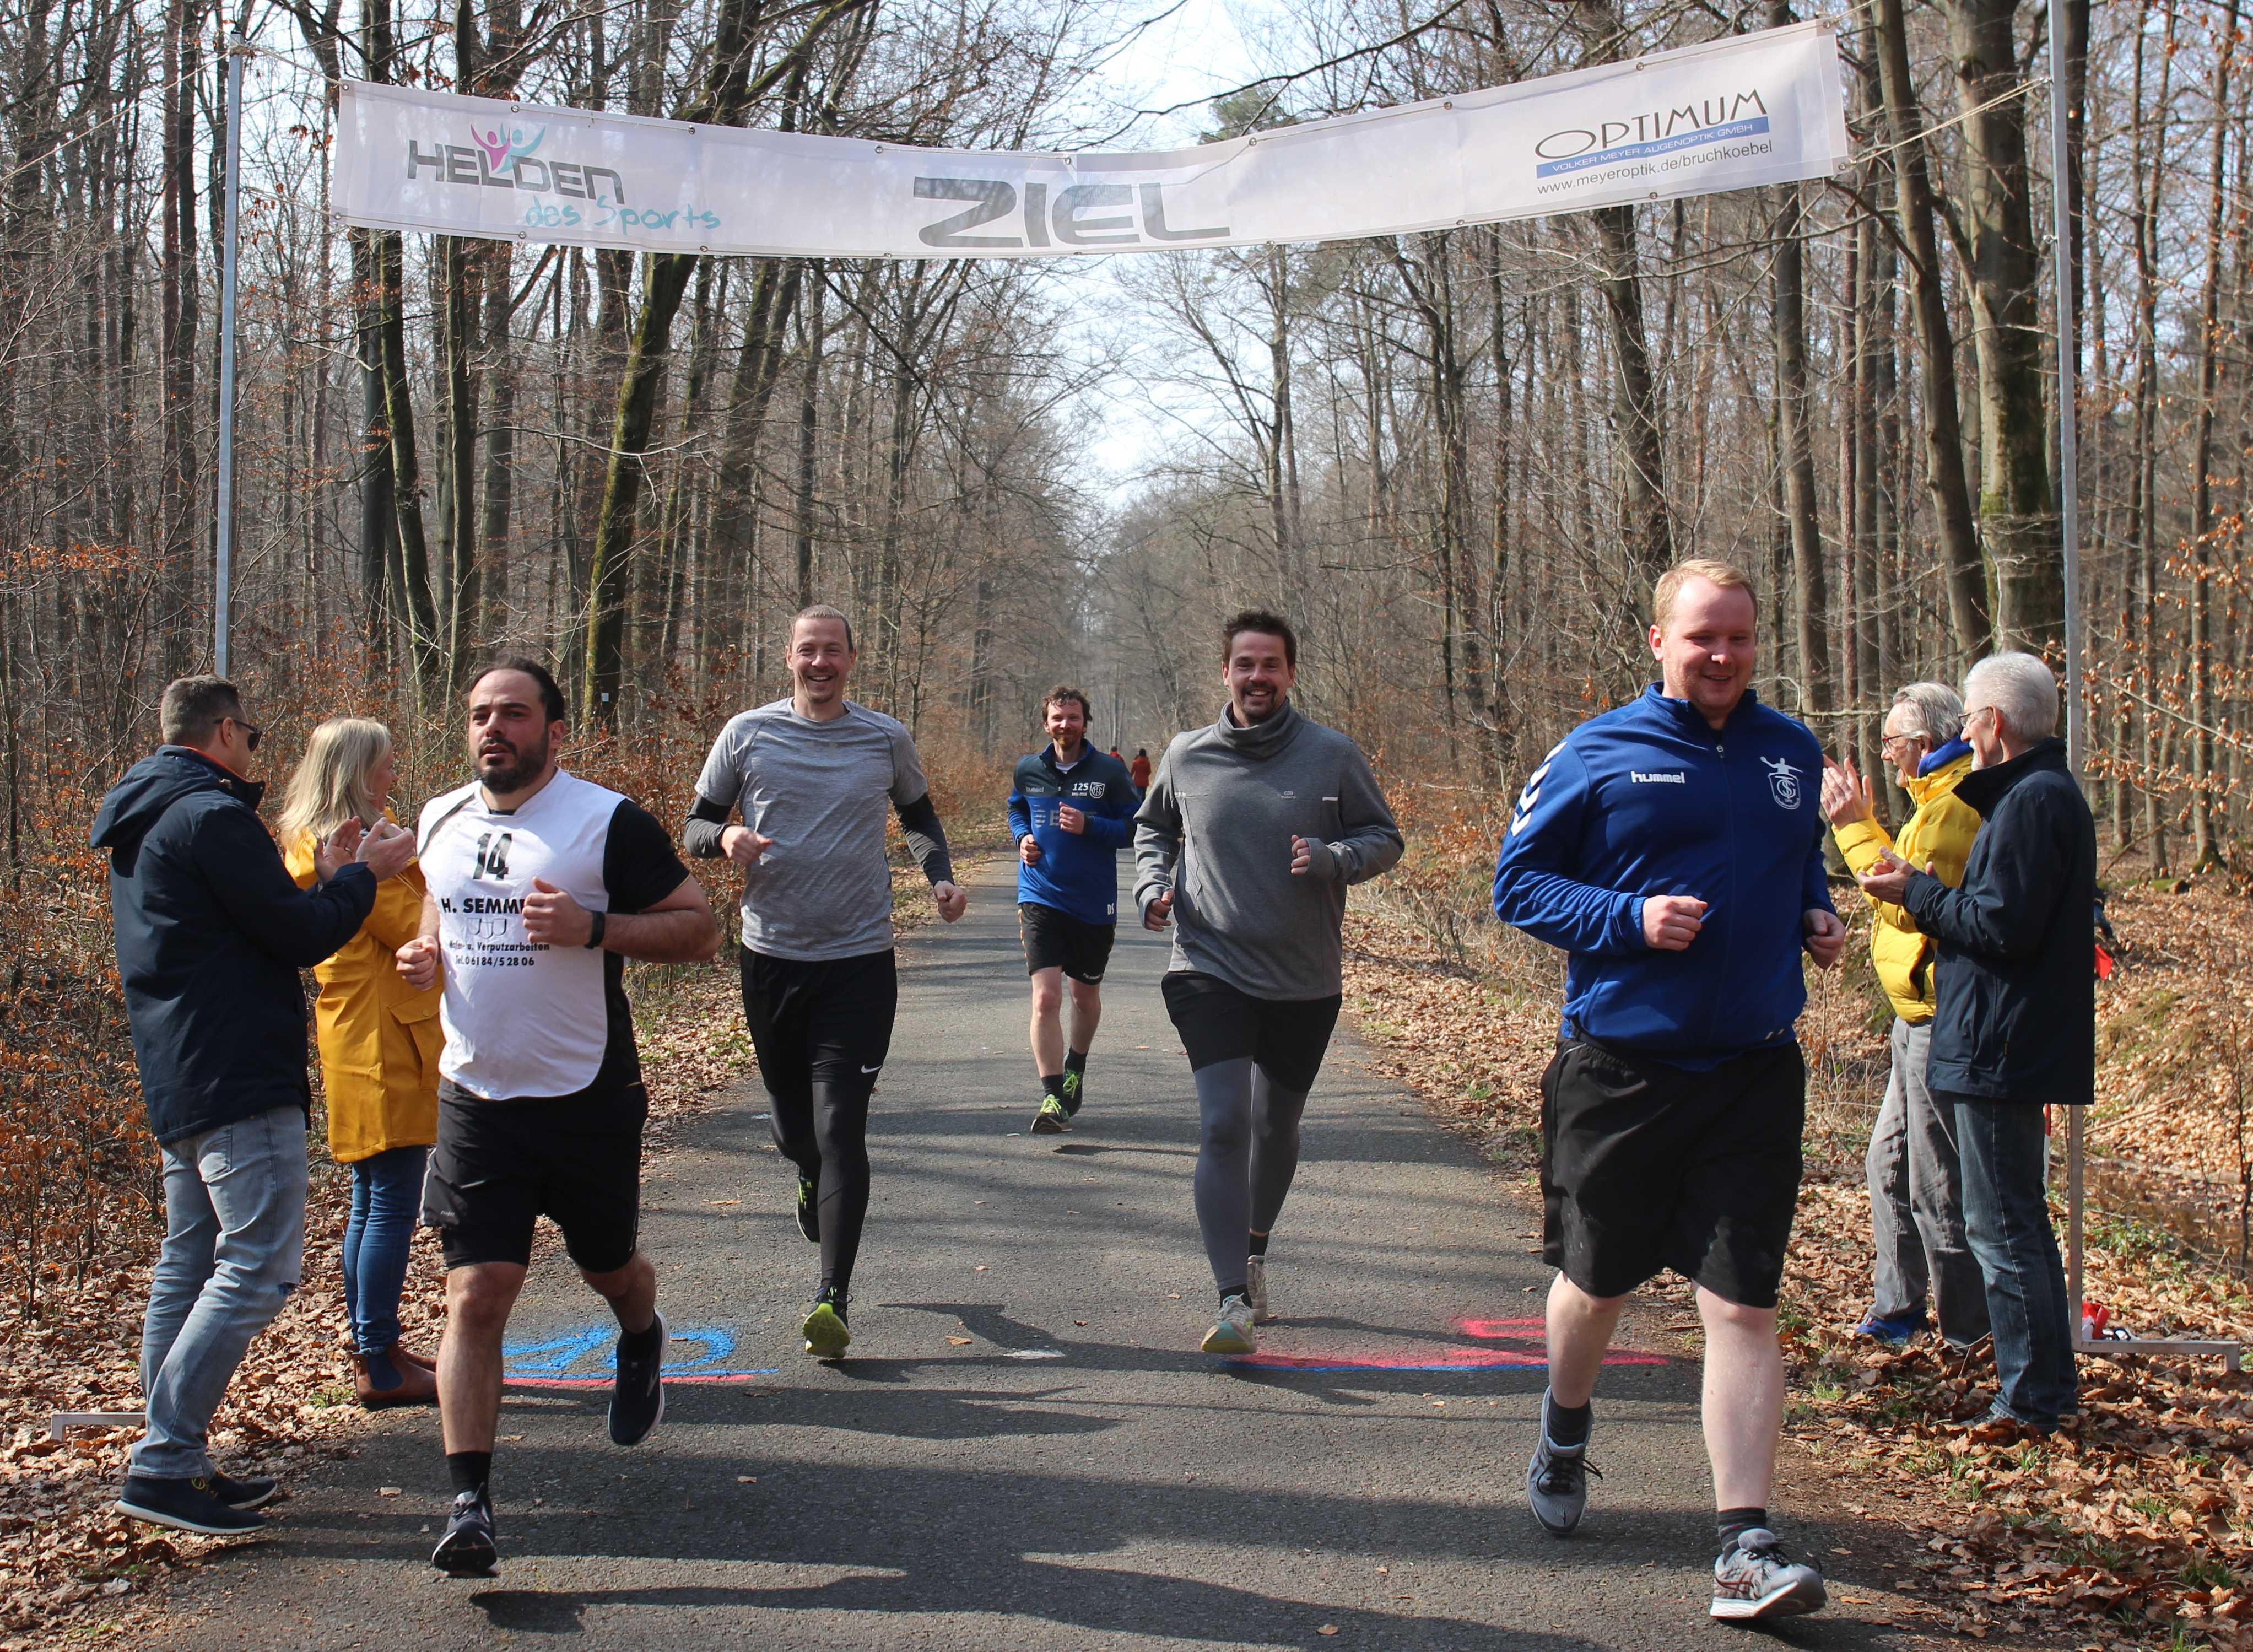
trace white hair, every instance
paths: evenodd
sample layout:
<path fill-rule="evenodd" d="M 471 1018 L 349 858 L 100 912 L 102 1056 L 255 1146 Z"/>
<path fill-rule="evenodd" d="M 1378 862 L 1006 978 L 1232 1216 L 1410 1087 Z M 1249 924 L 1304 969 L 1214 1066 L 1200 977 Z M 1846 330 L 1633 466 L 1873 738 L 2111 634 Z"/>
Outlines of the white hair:
<path fill-rule="evenodd" d="M 1960 736 L 1964 720 L 1964 702 L 1953 688 L 1943 683 L 1928 680 L 1910 683 L 1896 690 L 1893 701 L 1894 708 L 1908 707 L 1912 710 L 1915 733 L 1922 736 L 1935 750 Z"/>
<path fill-rule="evenodd" d="M 2056 679 L 2047 664 L 2037 655 L 2012 652 L 1994 654 L 1973 665 L 1964 680 L 1964 703 L 1969 708 L 1991 705 L 2017 740 L 2030 742 L 2050 737 L 2056 730 L 2060 707 Z"/>

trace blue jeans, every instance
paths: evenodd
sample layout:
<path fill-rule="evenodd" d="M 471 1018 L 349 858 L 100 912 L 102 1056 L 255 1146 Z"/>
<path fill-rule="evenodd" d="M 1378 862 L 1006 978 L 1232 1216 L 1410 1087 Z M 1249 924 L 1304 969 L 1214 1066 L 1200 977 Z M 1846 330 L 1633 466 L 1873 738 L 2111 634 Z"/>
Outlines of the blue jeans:
<path fill-rule="evenodd" d="M 429 1147 L 411 1146 L 390 1149 L 351 1163 L 352 1202 L 341 1255 L 345 1295 L 357 1350 L 363 1355 L 381 1354 L 400 1340 L 399 1303 L 409 1261 L 410 1244 L 418 1219 Z"/>
<path fill-rule="evenodd" d="M 162 1147 L 167 1230 L 152 1276 L 141 1352 L 141 1376 L 147 1412 L 147 1432 L 131 1453 L 131 1474 L 155 1479 L 192 1479 L 212 1474 L 206 1439 L 211 1419 L 251 1339 L 274 1320 L 300 1279 L 307 1185 L 306 1115 L 289 1105 Z"/>
<path fill-rule="evenodd" d="M 2078 1407 L 2067 1282 L 2047 1202 L 2045 1137 L 2041 1108 L 2037 1103 L 1958 1096 L 1943 1097 L 1955 1108 L 1966 1237 L 1984 1276 L 2001 1405 L 2016 1419 L 2046 1429 Z"/>

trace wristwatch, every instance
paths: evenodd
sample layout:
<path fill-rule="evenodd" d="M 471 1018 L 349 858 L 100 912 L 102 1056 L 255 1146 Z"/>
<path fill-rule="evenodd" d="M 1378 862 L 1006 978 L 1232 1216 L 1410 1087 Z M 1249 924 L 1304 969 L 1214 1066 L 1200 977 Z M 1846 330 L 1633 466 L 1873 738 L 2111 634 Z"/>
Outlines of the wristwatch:
<path fill-rule="evenodd" d="M 600 910 L 590 912 L 590 934 L 589 941 L 585 944 L 585 950 L 597 950 L 601 948 L 605 936 L 607 912 Z"/>

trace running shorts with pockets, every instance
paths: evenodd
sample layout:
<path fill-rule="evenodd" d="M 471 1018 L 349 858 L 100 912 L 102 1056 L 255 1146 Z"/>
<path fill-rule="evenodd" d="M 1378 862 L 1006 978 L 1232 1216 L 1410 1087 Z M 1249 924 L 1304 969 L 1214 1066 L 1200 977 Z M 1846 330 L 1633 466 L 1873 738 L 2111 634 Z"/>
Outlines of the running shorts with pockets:
<path fill-rule="evenodd" d="M 1775 1306 L 1800 1186 L 1806 1070 L 1796 1042 L 1747 1052 L 1706 1071 L 1678 1069 L 1580 1037 L 1560 1042 L 1542 1079 L 1544 1258 L 1587 1294 L 1606 1299 L 1625 1295 L 1667 1267 L 1738 1306 L 1768 1309 Z"/>
<path fill-rule="evenodd" d="M 802 1102 L 816 1082 L 873 1087 L 888 1056 L 896 1007 L 896 957 L 892 949 L 840 959 L 810 960 L 785 958 L 744 948 L 740 956 L 744 1011 L 764 1086 L 771 1095 Z"/>
<path fill-rule="evenodd" d="M 424 1184 L 422 1220 L 438 1231 L 447 1268 L 500 1261 L 528 1266 L 537 1217 L 545 1214 L 561 1229 L 572 1262 L 589 1273 L 610 1273 L 631 1260 L 637 1245 L 641 1137 L 649 1102 L 639 1082 L 562 1097 L 487 1100 L 441 1080 L 436 1140 Z"/>
<path fill-rule="evenodd" d="M 1195 971 L 1173 971 L 1162 976 L 1161 989 L 1168 1014 L 1182 1039 L 1193 1071 L 1221 1061 L 1249 1057 L 1280 1088 L 1302 1093 L 1311 1090 L 1321 1068 L 1342 1006 L 1342 993 L 1312 1000 L 1269 1000 L 1254 997 L 1216 975 Z"/>
<path fill-rule="evenodd" d="M 1101 982 L 1115 941 L 1116 925 L 1090 923 L 1053 907 L 1033 902 L 1019 903 L 1021 937 L 1029 976 L 1047 968 L 1059 968 L 1065 976 L 1092 986 Z"/>

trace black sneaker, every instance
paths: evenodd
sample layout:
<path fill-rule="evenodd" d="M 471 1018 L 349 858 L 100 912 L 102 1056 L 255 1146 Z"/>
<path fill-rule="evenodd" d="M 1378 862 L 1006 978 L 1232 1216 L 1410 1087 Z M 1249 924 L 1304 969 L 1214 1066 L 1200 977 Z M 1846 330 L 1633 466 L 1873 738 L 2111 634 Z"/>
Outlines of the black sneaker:
<path fill-rule="evenodd" d="M 498 1556 L 494 1522 L 488 1491 L 482 1487 L 457 1494 L 453 1502 L 445 1534 L 432 1552 L 431 1562 L 436 1568 L 454 1578 L 496 1577 Z"/>
<path fill-rule="evenodd" d="M 1084 1102 L 1085 1077 L 1083 1072 L 1067 1069 L 1062 1078 L 1062 1098 L 1067 1115 L 1075 1118 Z"/>
<path fill-rule="evenodd" d="M 272 1501 L 281 1489 L 276 1478 L 263 1475 L 232 1476 L 214 1472 L 209 1481 L 212 1491 L 222 1502 L 237 1510 L 255 1509 Z"/>
<path fill-rule="evenodd" d="M 802 1175 L 799 1178 L 796 1211 L 798 1225 L 803 1237 L 810 1243 L 819 1244 L 820 1237 L 818 1212 L 818 1182 L 813 1179 Z"/>
<path fill-rule="evenodd" d="M 248 1509 L 231 1507 L 216 1493 L 211 1478 L 158 1479 L 129 1474 L 115 1507 L 118 1512 L 134 1519 L 181 1531 L 216 1537 L 239 1537 L 262 1530 L 267 1523 L 263 1516 Z"/>
<path fill-rule="evenodd" d="M 661 1419 L 664 1412 L 664 1395 L 661 1372 L 666 1333 L 661 1314 L 652 1321 L 657 1335 L 656 1350 L 645 1356 L 631 1356 L 623 1352 L 623 1335 L 616 1358 L 617 1369 L 609 1414 L 610 1433 L 614 1444 L 629 1447 L 643 1441 Z"/>

